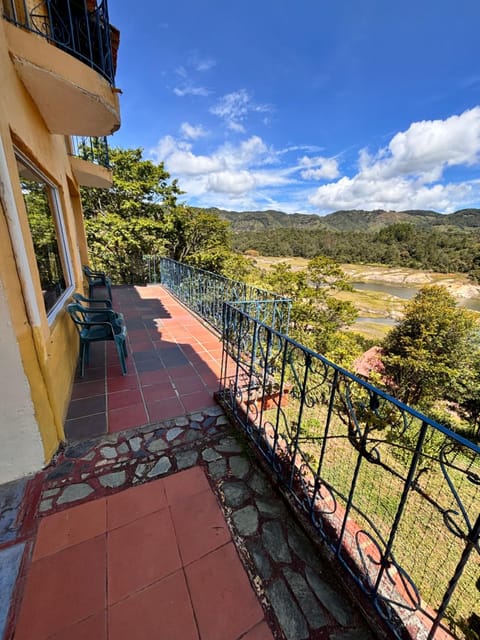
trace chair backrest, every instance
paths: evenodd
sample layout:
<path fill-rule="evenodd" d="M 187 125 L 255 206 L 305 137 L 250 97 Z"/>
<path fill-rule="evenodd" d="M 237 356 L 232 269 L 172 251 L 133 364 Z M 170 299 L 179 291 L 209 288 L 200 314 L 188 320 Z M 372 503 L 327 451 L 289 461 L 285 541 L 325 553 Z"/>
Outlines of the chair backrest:
<path fill-rule="evenodd" d="M 73 293 L 72 296 L 76 303 L 82 304 L 82 303 L 90 305 L 103 305 L 108 308 L 112 309 L 112 304 L 110 300 L 105 298 L 105 299 L 88 298 L 79 293 Z"/>
<path fill-rule="evenodd" d="M 119 322 L 118 315 L 110 308 L 87 308 L 78 303 L 71 303 L 66 306 L 67 311 L 81 333 L 85 329 L 102 326 L 104 327 L 106 336 L 111 336 L 126 332 L 121 322 Z"/>
<path fill-rule="evenodd" d="M 84 308 L 80 304 L 76 303 L 71 303 L 67 305 L 66 309 L 76 326 L 79 331 L 81 331 L 83 327 L 87 325 L 86 317 Z"/>

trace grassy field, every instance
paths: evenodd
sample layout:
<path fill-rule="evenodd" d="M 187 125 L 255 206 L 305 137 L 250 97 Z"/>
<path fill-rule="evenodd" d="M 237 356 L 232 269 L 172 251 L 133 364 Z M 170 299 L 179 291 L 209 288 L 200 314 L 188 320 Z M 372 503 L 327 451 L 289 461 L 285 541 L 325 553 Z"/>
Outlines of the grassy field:
<path fill-rule="evenodd" d="M 462 529 L 465 525 L 458 513 L 458 505 L 443 475 L 438 459 L 438 452 L 447 441 L 441 434 L 435 434 L 432 429 L 427 440 L 429 444 L 418 465 L 422 470 L 415 485 L 420 491 L 410 491 L 392 550 L 398 562 L 418 586 L 423 601 L 433 608 L 438 608 L 464 548 L 464 542 L 447 528 L 442 514 L 446 511 L 455 514 L 454 520 Z M 382 551 L 390 533 L 405 484 L 399 477 L 405 478 L 412 458 L 409 446 L 403 450 L 392 446 L 394 430 L 385 422 L 385 429 L 372 434 L 372 443 L 376 442 L 376 449 L 385 467 L 372 463 L 367 456 L 363 457 L 353 496 L 354 509 L 351 516 L 358 526 L 377 541 Z M 322 404 L 304 408 L 300 431 L 300 447 L 310 464 L 313 472 L 317 469 L 319 457 L 323 456 L 321 478 L 335 489 L 339 503 L 345 508 L 359 454 L 348 439 L 346 426 L 338 415 L 345 412 L 339 406 L 330 423 L 326 447 L 324 442 L 327 408 Z M 447 614 L 458 638 L 465 638 L 458 626 L 479 606 L 479 595 L 474 586 L 478 576 L 479 563 L 478 556 L 472 554 L 452 600 Z M 462 499 L 465 510 L 473 521 L 478 510 L 479 487 L 468 480 L 465 469 L 478 473 L 478 463 L 472 466 L 471 457 L 458 450 L 453 459 L 448 474 Z M 291 425 L 298 425 L 299 401 L 292 398 L 283 413 Z M 264 413 L 263 420 L 276 424 L 276 409 Z M 410 428 L 417 432 L 420 424 L 412 424 Z"/>

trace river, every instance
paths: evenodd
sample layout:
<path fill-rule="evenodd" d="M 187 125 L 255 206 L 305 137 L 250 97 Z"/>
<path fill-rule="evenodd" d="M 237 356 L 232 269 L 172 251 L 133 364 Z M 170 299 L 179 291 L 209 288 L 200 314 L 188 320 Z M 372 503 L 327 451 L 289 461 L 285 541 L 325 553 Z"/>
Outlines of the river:
<path fill-rule="evenodd" d="M 366 291 L 372 291 L 391 295 L 404 300 L 410 300 L 415 296 L 423 285 L 413 286 L 405 286 L 375 281 L 365 281 L 361 282 L 352 282 L 352 285 L 355 290 Z M 472 298 L 463 298 L 459 299 L 459 305 L 465 308 L 475 311 L 480 312 L 480 297 L 474 297 Z M 367 322 L 391 326 L 395 325 L 395 320 L 387 317 L 377 317 L 373 318 L 359 317 L 356 322 Z"/>

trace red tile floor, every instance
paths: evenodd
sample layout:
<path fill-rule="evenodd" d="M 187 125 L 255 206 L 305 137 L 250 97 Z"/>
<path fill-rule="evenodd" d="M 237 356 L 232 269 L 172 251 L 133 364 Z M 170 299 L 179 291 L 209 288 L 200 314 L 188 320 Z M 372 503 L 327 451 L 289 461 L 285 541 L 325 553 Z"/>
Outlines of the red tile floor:
<path fill-rule="evenodd" d="M 15 640 L 238 640 L 274 640 L 261 607 L 237 553 L 221 510 L 201 467 L 194 468 L 53 514 L 41 520 L 26 581 L 23 601 L 17 623 Z"/>
<path fill-rule="evenodd" d="M 237 553 L 220 507 L 201 467 L 194 467 L 185 471 L 76 506 L 41 518 L 13 638 L 18 640 L 274 640 L 262 609 Z M 218 337 L 201 323 L 160 286 L 114 288 L 113 307 L 124 314 L 128 332 L 128 376 L 122 376 L 115 348 L 111 343 L 94 344 L 85 377 L 76 379 L 66 426 L 68 440 L 85 439 L 183 415 L 213 405 L 213 392 L 217 390 L 221 356 L 221 344 Z"/>
<path fill-rule="evenodd" d="M 115 287 L 113 291 L 113 307 L 124 314 L 128 333 L 127 376 L 122 376 L 117 354 L 113 343 L 97 343 L 92 345 L 90 362 L 87 366 L 84 378 L 77 377 L 65 426 L 67 436 L 70 441 L 122 430 L 183 415 L 211 405 L 213 393 L 218 389 L 221 357 L 221 343 L 219 338 L 179 303 L 160 285 L 150 285 L 145 287 Z"/>

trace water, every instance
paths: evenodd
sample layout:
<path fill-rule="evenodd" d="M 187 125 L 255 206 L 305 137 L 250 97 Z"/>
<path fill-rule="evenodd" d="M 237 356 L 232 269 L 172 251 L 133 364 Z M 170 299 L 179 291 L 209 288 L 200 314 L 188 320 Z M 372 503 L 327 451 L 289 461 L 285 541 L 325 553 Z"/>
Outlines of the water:
<path fill-rule="evenodd" d="M 410 287 L 382 282 L 369 281 L 367 282 L 353 282 L 352 284 L 353 288 L 357 290 L 372 291 L 389 294 L 402 299 L 408 300 L 414 297 L 418 291 L 418 288 Z"/>
<path fill-rule="evenodd" d="M 353 282 L 352 285 L 354 289 L 362 291 L 371 291 L 388 294 L 404 300 L 410 300 L 415 296 L 423 285 L 418 285 L 418 287 L 408 286 L 404 286 L 396 284 L 390 284 L 383 282 L 370 281 L 366 282 Z M 476 298 L 459 299 L 459 306 L 472 310 L 480 312 L 480 298 L 476 297 Z M 389 324 L 389 322 L 384 322 L 384 324 Z"/>

